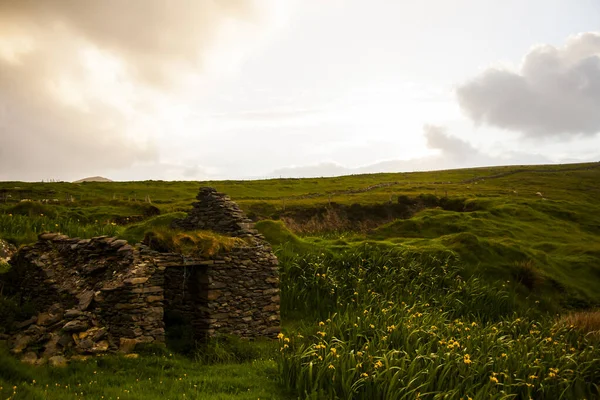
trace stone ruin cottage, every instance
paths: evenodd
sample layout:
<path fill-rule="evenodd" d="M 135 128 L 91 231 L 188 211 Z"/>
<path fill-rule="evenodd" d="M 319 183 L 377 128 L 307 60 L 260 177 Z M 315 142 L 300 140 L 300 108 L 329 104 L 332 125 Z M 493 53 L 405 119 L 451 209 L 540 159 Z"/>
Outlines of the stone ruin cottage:
<path fill-rule="evenodd" d="M 278 261 L 265 239 L 253 228 L 253 224 L 229 197 L 211 188 L 201 188 L 193 207 L 186 218 L 174 221 L 172 227 L 187 230 L 202 229 L 244 239 L 247 244 L 213 256 L 186 257 L 180 254 L 156 252 L 143 244 L 130 245 L 126 241 L 104 236 L 83 240 L 52 233 L 41 234 L 35 244 L 20 249 L 10 260 L 11 270 L 3 277 L 5 294 L 16 296 L 21 305 L 27 305 L 36 311 L 30 319 L 16 323 L 8 337 L 13 353 L 23 355 L 25 361 L 41 363 L 65 355 L 113 352 L 131 352 L 137 343 L 164 343 L 170 321 L 164 316 L 175 314 L 188 325 L 197 340 L 227 333 L 245 338 L 274 337 L 280 331 Z"/>

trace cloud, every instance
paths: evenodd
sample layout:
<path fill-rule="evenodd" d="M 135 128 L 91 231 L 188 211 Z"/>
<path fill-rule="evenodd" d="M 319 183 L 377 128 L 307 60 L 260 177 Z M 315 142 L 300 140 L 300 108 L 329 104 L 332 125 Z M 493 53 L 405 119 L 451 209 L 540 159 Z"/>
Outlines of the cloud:
<path fill-rule="evenodd" d="M 220 40 L 226 40 L 227 32 L 235 30 L 236 26 L 229 24 L 234 21 L 259 27 L 263 15 L 252 0 L 199 0 L 195 1 L 137 0 L 114 0 L 92 1 L 66 0 L 0 0 L 0 21 L 1 31 L 21 32 L 28 35 L 53 30 L 61 30 L 67 35 L 89 42 L 123 60 L 130 74 L 146 82 L 160 85 L 167 84 L 175 78 L 174 69 L 194 71 L 207 64 L 206 56 Z"/>
<path fill-rule="evenodd" d="M 38 180 L 45 178 L 72 180 L 91 175 L 107 175 L 119 171 L 140 171 L 137 165 L 162 165 L 160 150 L 154 139 L 172 127 L 171 121 L 178 118 L 172 110 L 183 100 L 182 91 L 190 89 L 188 84 L 201 74 L 217 66 L 212 64 L 224 60 L 230 65 L 248 49 L 243 47 L 264 29 L 263 23 L 269 16 L 267 3 L 250 0 L 200 0 L 196 1 L 134 0 L 81 1 L 77 0 L 0 0 L 0 180 Z M 203 175 L 201 170 L 192 168 L 184 176 Z"/>
<path fill-rule="evenodd" d="M 469 118 L 479 124 L 486 124 L 501 128 L 518 131 L 531 138 L 568 136 L 579 134 L 592 136 L 600 131 L 600 51 L 600 33 L 589 32 L 570 37 L 561 48 L 548 45 L 534 47 L 524 58 L 519 70 L 514 71 L 500 68 L 489 68 L 473 79 L 458 87 L 456 91 L 459 105 Z"/>
<path fill-rule="evenodd" d="M 448 135 L 443 127 L 432 125 L 425 125 L 423 129 L 428 148 L 434 150 L 439 150 L 444 157 L 455 159 L 464 159 L 479 155 L 479 151 L 475 149 L 472 145 L 458 138 L 454 137 Z"/>

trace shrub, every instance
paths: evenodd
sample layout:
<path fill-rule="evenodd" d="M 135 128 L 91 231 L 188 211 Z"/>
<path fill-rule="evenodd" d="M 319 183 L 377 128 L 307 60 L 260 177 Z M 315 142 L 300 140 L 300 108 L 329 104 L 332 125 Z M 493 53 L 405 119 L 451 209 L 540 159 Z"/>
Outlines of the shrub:
<path fill-rule="evenodd" d="M 404 195 L 398 195 L 397 203 L 400 204 L 408 206 L 413 206 L 414 204 L 414 200 L 409 197 L 410 196 Z"/>
<path fill-rule="evenodd" d="M 439 205 L 445 210 L 459 212 L 465 211 L 465 199 L 444 197 L 439 200 Z"/>
<path fill-rule="evenodd" d="M 439 201 L 438 197 L 432 194 L 419 194 L 418 198 L 422 204 L 426 207 L 435 207 L 439 205 Z"/>

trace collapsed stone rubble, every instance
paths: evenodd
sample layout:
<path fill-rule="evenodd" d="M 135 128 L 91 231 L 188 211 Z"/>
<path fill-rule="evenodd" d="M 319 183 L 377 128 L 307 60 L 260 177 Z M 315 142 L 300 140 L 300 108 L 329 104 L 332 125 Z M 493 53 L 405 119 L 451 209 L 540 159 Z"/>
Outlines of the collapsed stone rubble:
<path fill-rule="evenodd" d="M 131 353 L 138 343 L 164 344 L 169 314 L 188 324 L 196 339 L 228 334 L 248 338 L 276 336 L 280 329 L 278 262 L 269 245 L 237 206 L 225 195 L 210 188 L 203 188 L 187 218 L 175 222 L 176 228 L 188 230 L 203 229 L 245 238 L 244 244 L 214 255 L 189 257 L 176 253 L 160 253 L 143 244 L 130 245 L 127 241 L 105 236 L 82 240 L 54 233 L 43 233 L 35 244 L 21 248 L 10 260 L 11 270 L 1 277 L 7 293 L 19 303 L 35 310 L 30 318 L 11 327 L 8 338 L 12 352 L 27 362 L 62 365 L 65 357 L 92 355 L 113 352 Z"/>

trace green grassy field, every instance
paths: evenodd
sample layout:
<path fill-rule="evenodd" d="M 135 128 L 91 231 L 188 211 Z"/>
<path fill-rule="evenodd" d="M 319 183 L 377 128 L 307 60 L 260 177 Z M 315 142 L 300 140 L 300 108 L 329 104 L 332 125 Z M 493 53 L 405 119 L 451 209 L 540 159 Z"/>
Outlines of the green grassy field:
<path fill-rule="evenodd" d="M 334 178 L 204 182 L 42 183 L 0 182 L 0 237 L 18 245 L 34 241 L 42 231 L 58 231 L 72 236 L 87 237 L 108 234 L 139 242 L 147 232 L 162 230 L 191 206 L 199 186 L 212 186 L 230 195 L 257 222 L 257 227 L 273 245 L 281 261 L 282 319 L 285 333 L 277 343 L 216 342 L 198 346 L 187 344 L 185 353 L 156 349 L 143 352 L 137 360 L 113 356 L 75 363 L 64 369 L 26 366 L 0 351 L 0 395 L 4 398 L 103 398 L 122 399 L 195 398 L 285 399 L 290 398 L 431 399 L 490 398 L 579 399 L 599 398 L 600 366 L 599 334 L 590 333 L 594 325 L 577 323 L 581 318 L 565 319 L 578 310 L 600 319 L 592 310 L 600 304 L 600 163 L 575 165 L 521 166 L 410 173 L 360 175 Z M 7 298 L 0 298 L 0 319 L 9 320 L 19 313 Z"/>

